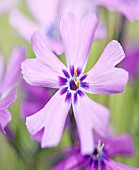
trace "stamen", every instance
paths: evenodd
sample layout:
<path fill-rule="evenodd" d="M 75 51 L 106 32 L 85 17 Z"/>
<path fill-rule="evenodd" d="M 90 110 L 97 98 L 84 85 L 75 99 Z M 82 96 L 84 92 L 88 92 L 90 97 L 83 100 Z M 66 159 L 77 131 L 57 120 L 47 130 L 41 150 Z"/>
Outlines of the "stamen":
<path fill-rule="evenodd" d="M 78 75 L 77 71 L 75 69 L 74 71 L 74 76 L 77 77 Z"/>
<path fill-rule="evenodd" d="M 93 157 L 96 159 L 100 158 L 101 154 L 102 151 L 104 147 L 104 142 L 102 145 L 99 139 L 97 147 L 94 153 L 93 152 Z"/>
<path fill-rule="evenodd" d="M 104 147 L 104 143 L 101 145 L 100 139 L 98 142 L 98 146 L 97 149 L 99 153 L 101 152 Z"/>
<path fill-rule="evenodd" d="M 80 80 L 76 79 L 74 79 L 74 81 L 77 87 L 79 87 L 80 83 Z"/>

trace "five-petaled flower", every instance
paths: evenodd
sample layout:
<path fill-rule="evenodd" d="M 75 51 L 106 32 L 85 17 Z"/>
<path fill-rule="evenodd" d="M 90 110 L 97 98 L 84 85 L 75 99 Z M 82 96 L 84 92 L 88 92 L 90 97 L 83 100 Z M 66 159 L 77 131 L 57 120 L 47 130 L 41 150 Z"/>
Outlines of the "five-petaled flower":
<path fill-rule="evenodd" d="M 61 18 L 60 25 L 60 29 L 62 40 L 64 44 L 65 52 L 67 63 L 67 69 L 65 66 L 47 47 L 45 43 L 45 39 L 37 32 L 32 36 L 32 43 L 33 49 L 37 57 L 36 59 L 29 59 L 22 63 L 22 72 L 25 80 L 31 85 L 55 88 L 59 89 L 56 93 L 45 106 L 45 107 L 35 114 L 29 117 L 27 117 L 26 122 L 27 127 L 32 136 L 34 135 L 43 129 L 43 133 L 41 143 L 42 148 L 56 146 L 60 141 L 68 112 L 72 104 L 74 116 L 76 121 L 81 143 L 81 150 L 82 154 L 90 154 L 94 150 L 93 131 L 94 129 L 100 136 L 105 136 L 109 118 L 109 112 L 107 108 L 91 100 L 84 92 L 88 92 L 94 94 L 109 94 L 118 93 L 123 91 L 128 79 L 128 73 L 124 70 L 115 67 L 125 56 L 121 46 L 117 41 L 113 41 L 108 44 L 97 63 L 95 65 L 89 72 L 83 74 L 88 58 L 89 52 L 96 28 L 97 28 L 98 22 L 97 18 L 93 13 L 89 13 L 79 22 L 74 15 L 70 14 L 65 15 Z"/>
<path fill-rule="evenodd" d="M 95 148 L 91 155 L 81 155 L 80 152 L 80 148 L 77 146 L 75 146 L 64 151 L 65 154 L 64 154 L 66 158 L 62 161 L 57 164 L 53 169 L 54 170 L 62 170 L 60 169 L 67 170 L 73 170 L 77 169 L 92 170 L 139 170 L 139 168 L 137 168 L 131 167 L 115 161 L 111 160 L 111 158 L 119 155 L 120 156 L 132 156 L 134 151 L 133 141 L 132 140 L 130 136 L 126 134 L 123 135 L 115 138 L 113 138 L 113 137 L 105 139 L 104 141 L 96 140 L 95 143 Z"/>
<path fill-rule="evenodd" d="M 62 54 L 64 51 L 63 46 L 63 42 L 62 44 L 59 28 L 59 20 L 61 16 L 62 15 L 66 13 L 71 12 L 76 14 L 76 16 L 81 17 L 87 13 L 89 11 L 90 11 L 96 14 L 98 13 L 98 8 L 95 3 L 95 2 L 88 0 L 83 0 L 82 2 L 79 0 L 49 0 L 36 0 L 34 4 L 34 0 L 26 0 L 26 3 L 29 9 L 30 13 L 34 19 L 35 20 L 32 20 L 25 15 L 19 10 L 17 9 L 12 10 L 10 14 L 10 22 L 12 27 L 24 38 L 28 41 L 30 42 L 31 41 L 31 37 L 35 31 L 39 30 L 42 34 L 43 33 L 46 40 L 47 45 L 51 51 L 52 51 L 58 55 Z M 100 23 L 95 34 L 95 39 L 102 39 L 106 37 L 106 31 L 105 27 L 103 23 Z M 46 13 L 47 10 L 47 15 Z"/>

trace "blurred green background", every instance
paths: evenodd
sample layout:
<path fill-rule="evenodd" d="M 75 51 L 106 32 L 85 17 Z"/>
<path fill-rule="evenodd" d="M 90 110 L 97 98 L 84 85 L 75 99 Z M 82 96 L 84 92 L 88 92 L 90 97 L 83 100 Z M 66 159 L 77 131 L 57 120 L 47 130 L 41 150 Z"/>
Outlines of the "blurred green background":
<path fill-rule="evenodd" d="M 12 120 L 9 126 L 10 126 L 13 131 L 15 135 L 16 142 L 15 144 L 11 144 L 4 135 L 0 132 L 0 170 L 31 170 L 35 169 L 40 170 L 47 170 L 51 169 L 52 164 L 56 162 L 57 158 L 59 158 L 59 150 L 65 146 L 69 146 L 70 144 L 69 134 L 65 131 L 62 138 L 60 145 L 56 148 L 40 150 L 38 142 L 31 141 L 30 136 L 26 128 L 25 124 L 20 118 L 20 104 L 21 94 L 19 88 L 18 93 L 18 98 L 14 104 L 10 108 L 12 115 Z M 138 78 L 131 82 L 129 81 L 124 93 L 120 94 L 112 95 L 88 95 L 93 99 L 98 102 L 103 104 L 108 107 L 111 111 L 111 123 L 113 127 L 116 134 L 129 133 L 132 135 L 134 141 L 135 147 L 135 155 L 131 158 L 117 158 L 116 160 L 120 161 L 129 165 L 135 166 L 139 166 L 139 89 L 139 75 Z M 90 69 L 95 63 L 101 54 L 103 50 L 107 43 L 113 39 L 117 38 L 118 33 L 121 19 L 119 14 L 114 13 L 106 10 L 102 8 L 100 11 L 100 16 L 101 20 L 103 20 L 107 27 L 107 36 L 105 40 L 99 41 L 94 42 L 92 46 L 87 66 L 86 71 Z M 4 14 L 0 16 L 0 51 L 3 55 L 5 60 L 5 64 L 7 64 L 12 48 L 17 45 L 26 46 L 27 48 L 27 57 L 31 57 L 34 56 L 30 45 L 24 40 L 20 38 L 10 26 L 8 20 L 8 14 Z M 139 22 L 130 23 L 126 20 L 125 41 L 130 43 L 135 42 L 139 45 Z M 26 12 L 27 10 L 24 2 L 21 3 L 21 9 Z M 63 62 L 65 62 L 63 54 L 60 58 Z"/>

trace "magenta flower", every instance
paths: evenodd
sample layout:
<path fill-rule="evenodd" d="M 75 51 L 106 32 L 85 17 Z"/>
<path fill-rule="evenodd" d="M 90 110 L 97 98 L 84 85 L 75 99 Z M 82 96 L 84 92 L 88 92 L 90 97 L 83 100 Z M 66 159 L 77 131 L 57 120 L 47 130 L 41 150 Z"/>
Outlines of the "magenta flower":
<path fill-rule="evenodd" d="M 36 112 L 37 112 L 42 109 L 49 100 L 50 99 L 52 95 L 51 94 L 47 88 L 32 86 L 28 84 L 24 81 L 23 81 L 21 86 L 22 94 L 23 98 L 22 96 L 21 111 L 21 117 L 24 121 L 26 118 L 27 117 L 32 115 Z"/>
<path fill-rule="evenodd" d="M 139 0 L 110 0 L 112 1 L 104 0 L 96 0 L 97 4 L 100 5 L 104 6 L 109 9 L 112 10 L 119 12 L 122 14 L 128 19 L 132 22 L 136 20 L 139 20 Z"/>
<path fill-rule="evenodd" d="M 28 84 L 24 81 L 22 83 L 22 96 L 23 94 L 21 105 L 21 117 L 25 122 L 26 117 L 30 116 L 42 109 L 46 104 L 49 100 L 51 98 L 52 94 L 51 95 L 47 88 L 41 87 L 32 86 Z M 33 136 L 32 135 L 32 139 L 34 139 L 40 142 L 42 138 L 43 130 L 42 128 L 42 130 L 38 132 L 38 133 Z"/>
<path fill-rule="evenodd" d="M 68 112 L 72 104 L 74 115 L 76 121 L 80 139 L 81 141 L 81 152 L 84 154 L 92 153 L 94 148 L 93 135 L 93 130 L 97 131 L 101 136 L 105 136 L 105 130 L 106 132 L 109 116 L 109 112 L 107 108 L 91 100 L 84 92 L 87 92 L 95 94 L 109 94 L 118 93 L 123 91 L 128 79 L 128 73 L 122 69 L 117 68 L 115 67 L 125 56 L 121 46 L 117 41 L 113 41 L 108 44 L 95 66 L 87 73 L 83 74 L 88 59 L 88 55 L 94 35 L 98 22 L 97 18 L 94 14 L 90 13 L 83 18 L 82 22 L 78 22 L 74 15 L 69 14 L 62 17 L 60 23 L 61 36 L 64 44 L 67 63 L 67 69 L 63 64 L 46 46 L 45 39 L 37 32 L 32 37 L 32 43 L 33 49 L 37 57 L 36 59 L 29 59 L 22 63 L 22 72 L 25 80 L 30 84 L 34 86 L 41 86 L 59 89 L 53 97 L 49 101 L 42 110 L 27 118 L 26 123 L 28 129 L 31 135 L 35 135 L 39 130 L 44 129 L 41 144 L 42 148 L 56 146 L 60 141 Z"/>
<path fill-rule="evenodd" d="M 130 136 L 126 134 L 116 138 L 110 138 L 102 142 L 99 140 L 95 142 L 95 148 L 91 155 L 84 155 L 84 156 L 80 154 L 80 148 L 78 147 L 71 148 L 65 151 L 65 159 L 54 167 L 53 170 L 77 170 L 81 169 L 88 170 L 139 170 L 139 168 L 136 168 L 130 167 L 121 163 L 111 160 L 111 157 L 120 156 L 132 156 L 133 154 L 134 149 L 133 148 L 133 144 L 132 140 Z"/>
<path fill-rule="evenodd" d="M 64 0 L 66 1 L 60 0 L 36 0 L 34 4 L 34 0 L 26 0 L 27 4 L 31 14 L 35 20 L 36 21 L 34 21 L 30 19 L 17 9 L 12 12 L 10 16 L 10 22 L 14 29 L 24 38 L 28 41 L 30 42 L 31 41 L 31 37 L 35 31 L 38 31 L 45 35 L 47 45 L 51 51 L 55 52 L 58 55 L 62 54 L 64 49 L 63 48 L 63 42 L 62 44 L 59 28 L 59 20 L 61 16 L 62 15 L 68 12 L 71 12 L 76 14 L 76 16 L 80 16 L 81 18 L 87 13 L 85 12 L 91 11 L 95 13 L 97 13 L 97 8 L 95 4 L 94 4 L 92 0 L 83 0 L 81 4 L 80 0 L 76 0 L 76 2 L 73 0 Z M 106 35 L 106 30 L 103 24 L 101 23 L 97 29 L 95 36 L 96 39 L 102 39 L 107 36 Z"/>
<path fill-rule="evenodd" d="M 17 82 L 20 75 L 21 69 L 21 63 L 24 59 L 25 55 L 25 49 L 23 48 L 18 48 L 14 49 L 13 53 L 12 53 L 10 61 L 7 67 L 7 69 L 5 75 L 3 75 L 3 66 L 4 68 L 3 58 L 4 57 L 0 56 L 0 129 L 4 131 L 4 130 L 8 124 L 11 120 L 11 115 L 9 111 L 8 112 L 8 107 L 15 101 L 16 97 L 16 92 Z"/>

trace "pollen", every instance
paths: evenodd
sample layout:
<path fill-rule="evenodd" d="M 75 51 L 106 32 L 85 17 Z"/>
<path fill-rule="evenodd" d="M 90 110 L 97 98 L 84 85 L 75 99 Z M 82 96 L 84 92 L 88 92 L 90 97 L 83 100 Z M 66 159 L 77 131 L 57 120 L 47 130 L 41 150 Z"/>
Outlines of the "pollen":
<path fill-rule="evenodd" d="M 99 139 L 97 147 L 94 153 L 93 152 L 93 157 L 96 159 L 100 158 L 101 154 L 102 151 L 104 147 L 104 142 L 102 145 Z"/>
<path fill-rule="evenodd" d="M 74 81 L 77 87 L 79 87 L 80 83 L 80 80 L 76 79 L 74 79 Z"/>
<path fill-rule="evenodd" d="M 74 76 L 77 77 L 78 75 L 77 71 L 75 69 L 74 71 Z"/>

